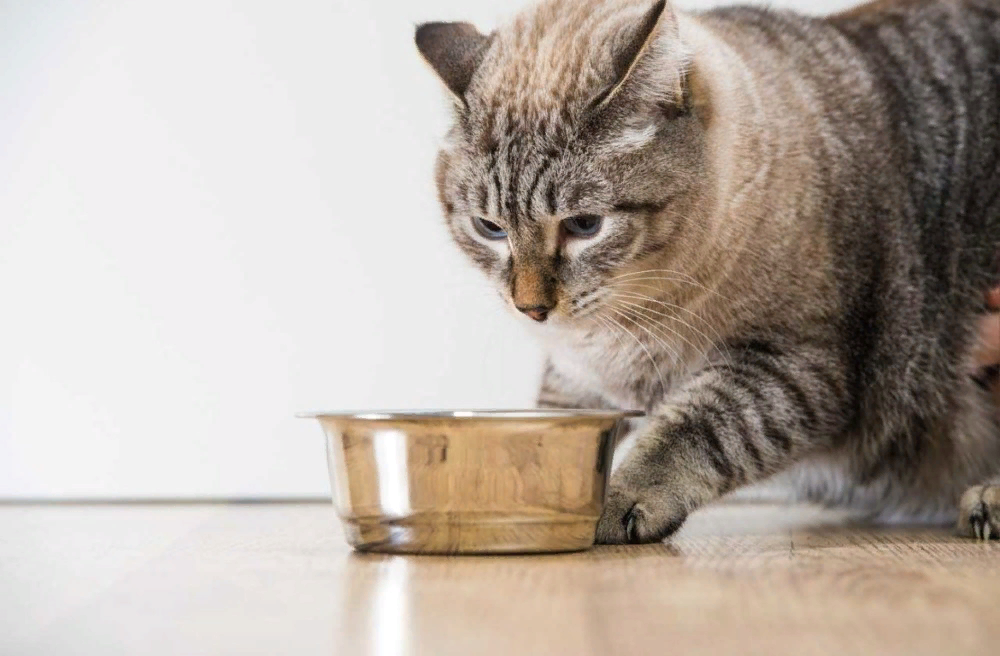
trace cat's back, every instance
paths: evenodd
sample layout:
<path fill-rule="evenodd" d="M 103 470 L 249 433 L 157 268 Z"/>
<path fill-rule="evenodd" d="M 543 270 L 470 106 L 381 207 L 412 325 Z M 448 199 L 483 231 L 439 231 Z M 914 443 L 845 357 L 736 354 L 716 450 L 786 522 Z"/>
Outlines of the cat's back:
<path fill-rule="evenodd" d="M 902 18 L 913 19 L 917 22 L 928 20 L 934 21 L 939 20 L 949 12 L 968 12 L 969 18 L 976 22 L 996 22 L 1000 4 L 997 0 L 872 0 L 860 3 L 853 7 L 831 15 L 824 19 L 830 22 L 839 23 L 857 22 L 867 24 L 876 24 L 896 21 Z"/>
<path fill-rule="evenodd" d="M 888 119 L 887 132 L 874 141 L 894 151 L 901 170 L 905 171 L 913 218 L 925 237 L 922 249 L 928 257 L 949 241 L 966 253 L 979 252 L 982 265 L 988 265 L 1000 243 L 1000 205 L 997 201 L 1000 190 L 1000 0 L 878 0 L 830 17 L 824 21 L 851 44 L 874 83 L 873 88 Z"/>
<path fill-rule="evenodd" d="M 850 43 L 878 83 L 878 88 L 899 114 L 898 118 L 914 130 L 940 128 L 952 124 L 955 129 L 991 133 L 977 135 L 997 139 L 997 114 L 1000 109 L 1000 0 L 878 0 L 829 17 L 824 20 Z"/>
<path fill-rule="evenodd" d="M 828 17 L 809 17 L 785 11 L 740 6 L 708 11 L 701 18 L 742 55 L 774 97 L 796 94 L 808 96 L 808 102 L 786 103 L 789 107 L 806 107 L 829 141 L 840 141 L 846 147 L 829 153 L 831 174 L 825 183 L 832 197 L 847 189 L 899 209 L 901 219 L 883 228 L 921 234 L 926 242 L 918 247 L 928 252 L 942 247 L 942 239 L 961 250 L 986 252 L 982 242 L 1000 242 L 1000 0 L 877 0 Z M 850 212 L 846 223 L 869 219 L 865 212 Z"/>
<path fill-rule="evenodd" d="M 739 5 L 709 10 L 700 16 L 744 56 L 751 64 L 762 56 L 772 65 L 781 63 L 781 75 L 796 75 L 830 92 L 852 95 L 862 88 L 865 93 L 873 91 L 896 109 L 910 111 L 916 121 L 909 127 L 920 128 L 922 109 L 939 112 L 925 115 L 922 119 L 939 125 L 949 119 L 975 121 L 977 127 L 995 127 L 1000 106 L 1000 0 L 876 0 L 827 17 L 815 17 L 763 7 Z"/>

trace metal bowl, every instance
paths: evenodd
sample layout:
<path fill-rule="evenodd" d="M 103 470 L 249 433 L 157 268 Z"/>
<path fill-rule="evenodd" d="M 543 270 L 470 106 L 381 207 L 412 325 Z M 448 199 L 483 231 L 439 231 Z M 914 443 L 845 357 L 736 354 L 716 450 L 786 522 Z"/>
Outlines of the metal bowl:
<path fill-rule="evenodd" d="M 325 433 L 333 502 L 345 528 L 348 541 L 358 550 L 400 553 L 517 553 L 576 551 L 591 548 L 603 504 L 614 445 L 627 423 L 625 419 L 642 413 L 609 411 L 532 410 L 528 411 L 490 411 L 315 413 L 300 416 L 318 419 Z"/>

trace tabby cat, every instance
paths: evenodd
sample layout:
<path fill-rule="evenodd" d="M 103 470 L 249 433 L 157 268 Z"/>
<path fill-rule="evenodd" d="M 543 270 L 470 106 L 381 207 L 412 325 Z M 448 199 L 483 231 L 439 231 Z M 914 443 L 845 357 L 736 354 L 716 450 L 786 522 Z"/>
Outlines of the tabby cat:
<path fill-rule="evenodd" d="M 435 170 L 439 195 L 451 236 L 539 335 L 549 356 L 539 398 L 542 407 L 643 408 L 650 419 L 620 446 L 596 540 L 601 543 L 656 542 L 676 531 L 695 508 L 765 479 L 791 486 L 800 498 L 858 508 L 877 521 L 956 521 L 962 535 L 1000 537 L 1000 428 L 988 393 L 969 373 L 986 291 L 1000 282 L 1000 5 L 996 0 L 887 0 L 823 18 L 740 6 L 687 15 L 653 0 L 544 0 L 487 36 L 468 23 L 427 23 L 415 32 L 418 49 L 449 90 L 456 110 Z"/>

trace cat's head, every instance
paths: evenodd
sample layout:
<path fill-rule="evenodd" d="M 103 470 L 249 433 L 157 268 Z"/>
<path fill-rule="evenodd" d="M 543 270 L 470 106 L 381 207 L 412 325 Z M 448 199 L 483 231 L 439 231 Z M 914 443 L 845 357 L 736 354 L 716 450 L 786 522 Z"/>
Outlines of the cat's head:
<path fill-rule="evenodd" d="M 440 201 L 452 236 L 461 249 L 488 275 L 511 305 L 535 320 L 565 325 L 599 311 L 605 290 L 624 271 L 638 271 L 672 242 L 698 196 L 704 175 L 703 126 L 691 108 L 686 53 L 677 35 L 677 20 L 662 0 L 546 0 L 488 36 L 466 23 L 428 23 L 417 28 L 416 43 L 422 55 L 440 77 L 455 102 L 455 118 L 438 158 L 436 176 Z"/>

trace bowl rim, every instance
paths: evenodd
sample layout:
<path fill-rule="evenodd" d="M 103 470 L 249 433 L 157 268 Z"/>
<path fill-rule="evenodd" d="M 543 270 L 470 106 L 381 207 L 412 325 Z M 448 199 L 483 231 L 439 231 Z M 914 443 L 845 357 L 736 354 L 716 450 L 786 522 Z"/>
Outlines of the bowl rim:
<path fill-rule="evenodd" d="M 484 410 L 480 409 L 428 410 L 381 410 L 304 412 L 296 414 L 296 418 L 372 421 L 413 421 L 451 419 L 519 420 L 582 419 L 618 419 L 644 417 L 646 412 L 634 410 L 611 410 L 591 409 L 536 408 L 532 409 L 500 409 Z"/>

